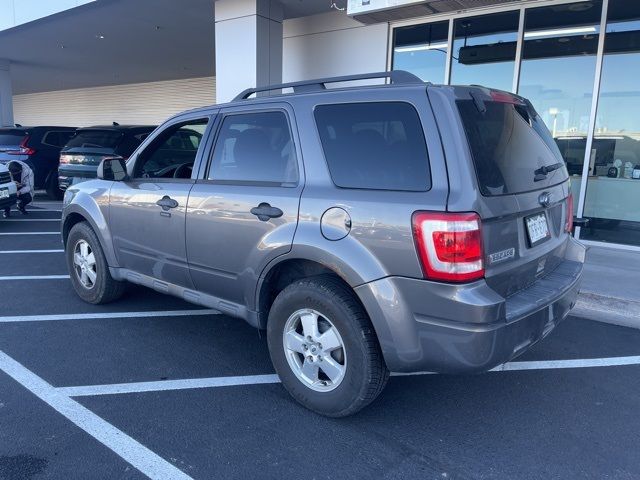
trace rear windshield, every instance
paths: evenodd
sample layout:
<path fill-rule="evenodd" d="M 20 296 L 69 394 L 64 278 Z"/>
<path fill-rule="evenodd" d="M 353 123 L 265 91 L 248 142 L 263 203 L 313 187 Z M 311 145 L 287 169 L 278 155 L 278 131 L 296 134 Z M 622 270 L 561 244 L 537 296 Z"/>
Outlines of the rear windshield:
<path fill-rule="evenodd" d="M 537 114 L 524 106 L 507 103 L 490 101 L 484 102 L 487 111 L 481 112 L 473 100 L 459 100 L 457 104 L 471 151 L 481 192 L 486 196 L 523 193 L 548 187 L 564 181 L 569 177 L 561 154 L 546 126 Z M 552 167 L 552 171 L 546 172 L 544 167 Z"/>
<path fill-rule="evenodd" d="M 322 105 L 315 108 L 315 117 L 325 156 L 333 182 L 340 187 L 347 188 L 408 191 L 425 191 L 430 188 L 431 182 L 427 149 L 421 123 L 417 112 L 413 106 L 404 102 L 378 102 L 374 103 L 362 103 Z"/>
<path fill-rule="evenodd" d="M 27 134 L 27 132 L 17 131 L 10 132 L 0 132 L 0 145 L 20 145 L 24 138 Z"/>
<path fill-rule="evenodd" d="M 107 130 L 84 130 L 79 132 L 66 144 L 65 149 L 74 148 L 110 148 L 115 149 L 118 145 L 123 135 L 122 132 Z"/>

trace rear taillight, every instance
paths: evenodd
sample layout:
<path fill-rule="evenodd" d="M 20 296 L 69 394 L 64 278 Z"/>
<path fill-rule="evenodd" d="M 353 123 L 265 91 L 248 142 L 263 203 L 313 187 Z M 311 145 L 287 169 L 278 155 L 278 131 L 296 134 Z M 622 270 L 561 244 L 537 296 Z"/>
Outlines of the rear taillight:
<path fill-rule="evenodd" d="M 484 275 L 484 269 L 481 224 L 480 217 L 475 213 L 449 213 L 415 212 L 412 220 L 415 241 L 425 277 L 432 280 L 455 282 L 466 282 L 481 279 Z"/>
<path fill-rule="evenodd" d="M 36 150 L 26 145 L 29 140 L 30 136 L 26 135 L 23 139 L 19 145 L 19 149 L 15 150 L 6 151 L 5 153 L 9 155 L 34 155 L 36 152 Z"/>
<path fill-rule="evenodd" d="M 571 232 L 573 228 L 573 215 L 574 213 L 573 196 L 571 192 L 567 198 L 566 210 L 565 227 L 565 232 Z"/>

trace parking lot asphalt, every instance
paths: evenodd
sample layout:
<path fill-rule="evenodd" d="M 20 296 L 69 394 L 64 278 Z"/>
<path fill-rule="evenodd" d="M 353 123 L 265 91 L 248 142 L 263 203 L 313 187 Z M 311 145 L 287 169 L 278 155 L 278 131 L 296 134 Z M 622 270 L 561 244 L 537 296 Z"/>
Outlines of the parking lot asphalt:
<path fill-rule="evenodd" d="M 58 234 L 60 203 L 37 202 L 31 215 L 0 223 L 0 479 L 268 478 L 509 479 L 640 479 L 640 331 L 569 316 L 549 337 L 504 368 L 475 376 L 415 375 L 393 377 L 378 400 L 354 417 L 330 420 L 309 412 L 292 401 L 274 376 L 263 334 L 243 322 L 140 287 L 131 287 L 121 301 L 105 306 L 91 306 L 78 299 L 71 288 Z"/>

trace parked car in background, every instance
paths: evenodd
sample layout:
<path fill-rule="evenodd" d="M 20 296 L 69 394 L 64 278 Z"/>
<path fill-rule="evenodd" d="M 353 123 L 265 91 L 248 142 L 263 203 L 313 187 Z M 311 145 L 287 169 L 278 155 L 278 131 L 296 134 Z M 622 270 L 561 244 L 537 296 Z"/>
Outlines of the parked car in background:
<path fill-rule="evenodd" d="M 586 248 L 572 238 L 573 203 L 567 170 L 554 140 L 529 101 L 511 93 L 475 86 L 435 86 L 405 72 L 396 71 L 263 87 L 244 92 L 231 103 L 186 112 L 167 121 L 140 146 L 127 162 L 117 158 L 103 160 L 96 179 L 70 188 L 65 195 L 61 231 L 73 287 L 80 297 L 93 305 L 115 300 L 124 292 L 125 281 L 140 284 L 243 319 L 267 331 L 266 338 L 276 373 L 294 398 L 315 412 L 337 417 L 355 413 L 379 396 L 391 372 L 479 373 L 513 359 L 550 333 L 569 313 L 578 296 Z M 391 76 L 391 85 L 327 89 L 324 84 Z M 295 93 L 247 99 L 251 94 L 291 87 Z M 187 149 L 183 140 L 200 131 L 203 137 Z"/>
<path fill-rule="evenodd" d="M 52 126 L 45 126 L 27 127 L 17 126 L 9 128 L 0 128 L 0 163 L 6 164 L 12 160 L 18 160 L 27 164 L 34 171 L 34 184 L 36 189 L 46 189 L 48 195 L 53 199 L 60 199 L 62 196 L 58 186 L 58 163 L 61 149 L 75 133 L 76 127 Z"/>
<path fill-rule="evenodd" d="M 75 134 L 64 147 L 60 154 L 60 162 L 58 170 L 58 180 L 60 189 L 64 190 L 74 183 L 96 177 L 97 167 L 104 158 L 117 156 L 126 160 L 140 144 L 156 127 L 152 126 L 120 125 L 115 124 L 108 126 L 97 126 L 77 129 Z"/>
<path fill-rule="evenodd" d="M 14 205 L 17 200 L 17 187 L 10 174 L 9 170 L 4 164 L 0 164 L 0 211 L 4 211 L 5 209 Z"/>

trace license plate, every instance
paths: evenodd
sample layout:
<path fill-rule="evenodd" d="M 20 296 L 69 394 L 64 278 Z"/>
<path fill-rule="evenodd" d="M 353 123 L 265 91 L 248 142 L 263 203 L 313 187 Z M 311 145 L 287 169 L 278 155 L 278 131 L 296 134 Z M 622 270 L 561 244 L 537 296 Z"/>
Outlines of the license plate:
<path fill-rule="evenodd" d="M 534 246 L 544 241 L 550 237 L 546 216 L 543 212 L 539 214 L 533 215 L 525 218 L 525 221 L 527 229 L 530 245 Z"/>
<path fill-rule="evenodd" d="M 0 199 L 9 198 L 10 194 L 8 189 L 0 189 Z"/>

